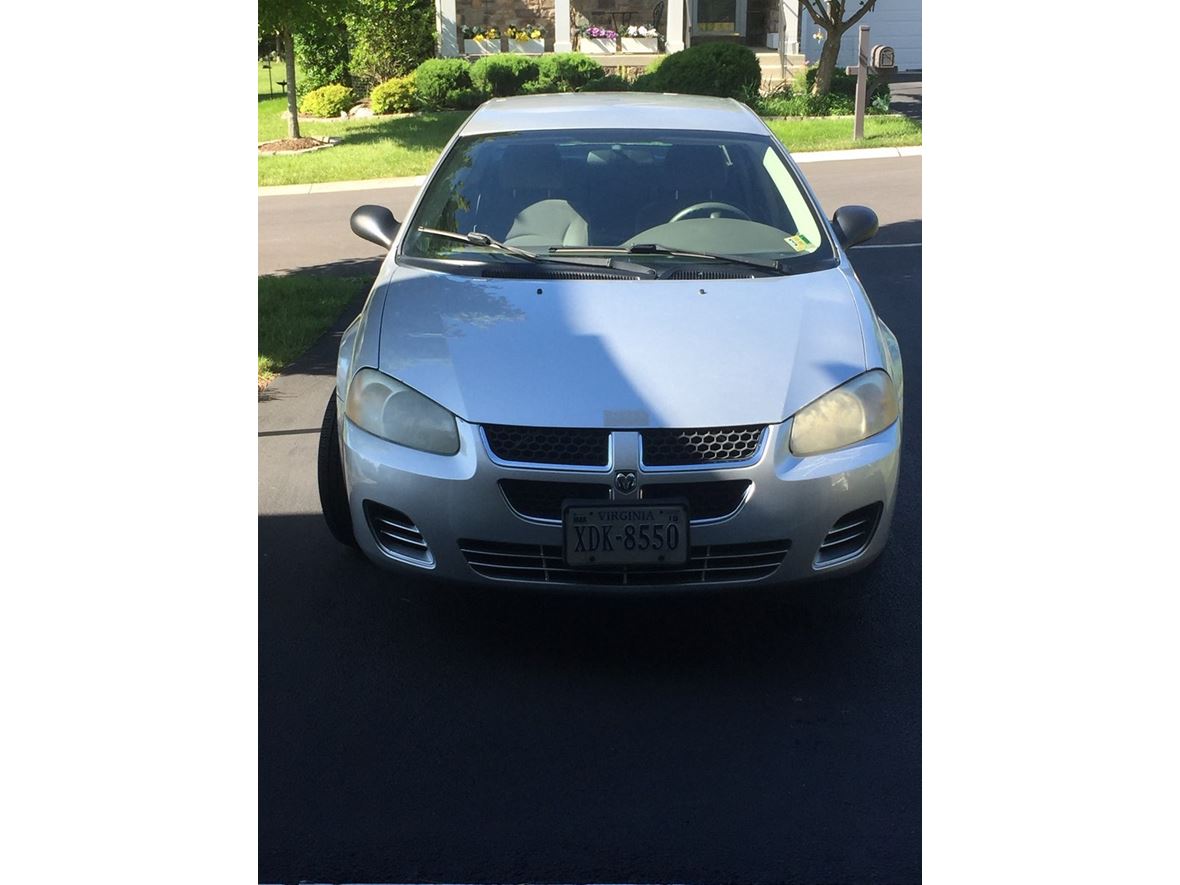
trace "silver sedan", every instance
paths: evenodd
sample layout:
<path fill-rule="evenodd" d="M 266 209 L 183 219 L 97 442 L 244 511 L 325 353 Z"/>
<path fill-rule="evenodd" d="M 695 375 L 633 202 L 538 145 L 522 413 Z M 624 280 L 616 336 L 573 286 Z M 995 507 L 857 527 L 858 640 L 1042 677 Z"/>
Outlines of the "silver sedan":
<path fill-rule="evenodd" d="M 493 99 L 474 112 L 447 146 L 402 225 L 383 207 L 363 206 L 353 214 L 352 230 L 390 250 L 362 311 L 341 338 L 335 391 L 327 405 L 320 445 L 319 482 L 324 515 L 331 533 L 381 566 L 472 582 L 635 587 L 780 583 L 854 571 L 878 557 L 887 541 L 898 483 L 903 381 L 898 341 L 874 311 L 844 252 L 877 232 L 877 216 L 864 206 L 843 207 L 828 221 L 795 163 L 758 117 L 739 102 L 703 97 L 597 93 Z"/>

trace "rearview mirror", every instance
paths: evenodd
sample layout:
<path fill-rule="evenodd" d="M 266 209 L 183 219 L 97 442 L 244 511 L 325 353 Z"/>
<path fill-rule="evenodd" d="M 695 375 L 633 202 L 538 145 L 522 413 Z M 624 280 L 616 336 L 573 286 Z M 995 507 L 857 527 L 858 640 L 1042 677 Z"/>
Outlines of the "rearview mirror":
<path fill-rule="evenodd" d="M 387 249 L 391 247 L 399 225 L 391 211 L 387 207 L 372 205 L 362 205 L 353 212 L 350 219 L 350 228 L 355 234 L 364 239 Z"/>
<path fill-rule="evenodd" d="M 879 224 L 878 217 L 874 211 L 868 207 L 856 205 L 849 205 L 837 209 L 832 219 L 836 234 L 841 243 L 845 248 L 853 246 L 868 240 L 878 232 Z"/>

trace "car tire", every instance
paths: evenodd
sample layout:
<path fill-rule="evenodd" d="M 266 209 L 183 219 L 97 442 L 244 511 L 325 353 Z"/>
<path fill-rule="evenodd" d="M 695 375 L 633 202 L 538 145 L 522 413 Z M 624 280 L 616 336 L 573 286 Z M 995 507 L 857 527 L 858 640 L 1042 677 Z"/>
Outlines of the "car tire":
<path fill-rule="evenodd" d="M 339 433 L 335 392 L 329 398 L 321 426 L 318 456 L 318 489 L 324 519 L 331 534 L 340 543 L 353 548 L 358 548 L 353 527 L 344 478 L 339 442 Z"/>

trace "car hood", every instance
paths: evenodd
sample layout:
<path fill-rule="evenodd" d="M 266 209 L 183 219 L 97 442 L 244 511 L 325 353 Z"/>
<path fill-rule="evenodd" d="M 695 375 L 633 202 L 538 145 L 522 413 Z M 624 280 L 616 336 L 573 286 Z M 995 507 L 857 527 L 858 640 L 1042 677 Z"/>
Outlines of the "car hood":
<path fill-rule="evenodd" d="M 850 285 L 840 269 L 757 279 L 686 281 L 493 279 L 399 267 L 386 285 L 380 330 L 379 368 L 471 422 L 570 427 L 718 426 L 780 422 L 820 395 L 867 368 L 860 318 Z"/>

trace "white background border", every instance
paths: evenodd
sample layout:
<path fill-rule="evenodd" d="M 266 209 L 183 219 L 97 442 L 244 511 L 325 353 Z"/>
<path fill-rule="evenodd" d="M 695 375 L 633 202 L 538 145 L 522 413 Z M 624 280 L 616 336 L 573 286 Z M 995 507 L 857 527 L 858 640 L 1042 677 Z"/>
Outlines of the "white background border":
<path fill-rule="evenodd" d="M 1177 660 L 1175 368 L 1177 334 L 1175 81 L 1165 6 L 1136 9 L 1146 26 L 1101 3 L 1030 7 L 937 3 L 925 8 L 924 140 L 924 876 L 928 882 L 1141 882 L 1174 875 Z M 68 18 L 42 19 L 33 6 L 8 10 L 2 81 L 14 101 L 5 118 L 4 311 L 9 374 L 3 610 L 5 873 L 10 880 L 253 881 L 256 875 L 257 629 L 255 106 L 243 88 L 253 75 L 256 22 L 253 8 L 221 2 L 188 8 L 144 4 L 71 8 Z M 1118 56 L 1121 30 L 1154 34 L 1141 56 Z"/>

